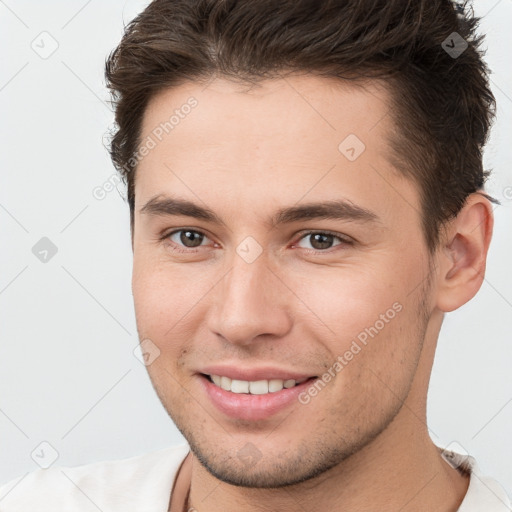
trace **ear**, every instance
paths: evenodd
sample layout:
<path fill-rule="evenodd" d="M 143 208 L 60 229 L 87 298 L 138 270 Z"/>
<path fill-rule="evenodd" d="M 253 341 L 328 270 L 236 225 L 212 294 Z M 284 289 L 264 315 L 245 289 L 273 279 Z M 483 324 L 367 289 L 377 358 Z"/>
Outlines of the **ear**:
<path fill-rule="evenodd" d="M 492 234 L 494 222 L 492 206 L 489 200 L 479 193 L 472 193 L 467 199 L 464 206 L 455 219 L 448 222 L 441 240 L 438 259 L 439 265 L 439 284 L 437 298 L 437 307 L 444 312 L 452 311 L 458 308 L 473 298 L 480 288 L 484 278 L 488 250 Z"/>

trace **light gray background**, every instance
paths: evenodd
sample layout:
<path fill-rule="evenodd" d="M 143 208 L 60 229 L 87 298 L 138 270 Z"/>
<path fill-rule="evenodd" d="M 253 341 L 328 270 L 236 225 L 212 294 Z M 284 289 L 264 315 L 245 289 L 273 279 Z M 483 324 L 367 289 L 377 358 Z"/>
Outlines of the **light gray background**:
<path fill-rule="evenodd" d="M 41 453 L 40 442 L 48 442 L 60 454 L 55 464 L 69 466 L 136 455 L 182 441 L 182 437 L 168 417 L 151 386 L 146 370 L 133 353 L 138 343 L 131 291 L 131 255 L 128 206 L 116 188 L 99 201 L 91 191 L 116 177 L 102 139 L 113 120 L 103 79 L 104 60 L 122 36 L 123 25 L 144 8 L 148 1 L 28 1 L 0 0 L 0 31 L 2 54 L 0 70 L 1 146 L 0 220 L 1 224 L 0 279 L 0 484 L 38 468 L 30 453 Z M 495 210 L 496 220 L 486 279 L 477 297 L 459 310 L 446 316 L 438 347 L 429 396 L 429 423 L 434 441 L 445 446 L 455 441 L 476 458 L 482 471 L 495 477 L 512 496 L 512 378 L 511 374 L 512 288 L 512 175 L 511 162 L 512 76 L 510 64 L 512 0 L 475 0 L 475 11 L 484 17 L 481 30 L 487 34 L 488 62 L 493 72 L 491 85 L 498 101 L 498 118 L 485 154 L 485 167 L 495 169 L 487 191 L 503 202 Z M 57 254 L 43 264 L 31 250 L 42 237 L 48 237 L 58 248 Z M 54 44 L 59 48 L 45 59 L 37 53 L 49 52 Z"/>

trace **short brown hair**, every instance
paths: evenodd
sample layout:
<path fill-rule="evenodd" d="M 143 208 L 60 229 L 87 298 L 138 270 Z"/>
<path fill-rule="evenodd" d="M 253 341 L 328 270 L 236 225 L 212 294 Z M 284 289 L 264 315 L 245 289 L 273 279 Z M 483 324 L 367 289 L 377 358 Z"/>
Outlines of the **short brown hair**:
<path fill-rule="evenodd" d="M 133 232 L 136 166 L 132 157 L 138 149 L 143 116 L 149 100 L 158 92 L 188 81 L 206 81 L 218 75 L 240 81 L 252 82 L 281 76 L 285 72 L 309 72 L 319 76 L 356 81 L 379 79 L 388 82 L 392 98 L 392 118 L 398 128 L 390 143 L 395 167 L 418 184 L 421 195 L 424 235 L 430 251 L 439 243 L 439 228 L 444 222 L 457 215 L 469 194 L 482 189 L 490 171 L 483 171 L 482 152 L 495 111 L 495 100 L 488 83 L 488 69 L 482 58 L 484 53 L 480 48 L 483 37 L 475 34 L 479 20 L 468 6 L 444 0 L 155 0 L 128 24 L 121 42 L 107 58 L 105 69 L 106 79 L 115 107 L 116 129 L 111 137 L 109 150 L 113 162 L 127 184 L 132 236 Z"/>

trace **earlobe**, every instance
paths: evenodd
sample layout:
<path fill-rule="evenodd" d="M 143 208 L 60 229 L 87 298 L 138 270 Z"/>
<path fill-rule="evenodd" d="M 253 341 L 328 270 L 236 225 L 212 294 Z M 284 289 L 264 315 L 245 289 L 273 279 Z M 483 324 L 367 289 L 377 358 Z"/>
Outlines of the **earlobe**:
<path fill-rule="evenodd" d="M 488 199 L 478 193 L 474 193 L 469 196 L 464 206 L 455 219 L 451 220 L 446 228 L 439 255 L 440 265 L 439 286 L 438 290 L 437 307 L 444 312 L 452 311 L 458 308 L 473 298 L 480 288 L 484 278 L 488 249 L 492 235 L 493 223 L 493 214 L 491 205 Z"/>

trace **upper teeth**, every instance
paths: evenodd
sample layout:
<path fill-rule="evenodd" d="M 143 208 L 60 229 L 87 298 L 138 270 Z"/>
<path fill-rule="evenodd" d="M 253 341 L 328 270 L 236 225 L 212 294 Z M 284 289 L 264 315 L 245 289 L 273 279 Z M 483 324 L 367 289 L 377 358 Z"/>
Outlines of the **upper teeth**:
<path fill-rule="evenodd" d="M 210 377 L 215 384 L 225 390 L 235 393 L 266 394 L 270 392 L 276 392 L 281 390 L 284 388 L 293 388 L 297 383 L 297 381 L 290 379 L 286 380 L 276 379 L 252 381 L 246 381 L 234 379 L 225 376 L 211 375 Z M 303 379 L 298 383 L 302 382 L 307 379 Z"/>

